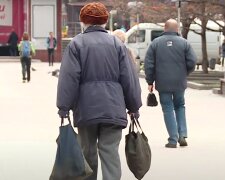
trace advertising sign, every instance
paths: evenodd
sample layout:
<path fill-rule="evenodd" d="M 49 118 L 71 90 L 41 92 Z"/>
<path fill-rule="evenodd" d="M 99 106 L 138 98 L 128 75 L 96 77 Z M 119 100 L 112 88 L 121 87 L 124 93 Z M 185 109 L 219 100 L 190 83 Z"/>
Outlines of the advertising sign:
<path fill-rule="evenodd" d="M 12 0 L 0 0 L 0 26 L 12 26 Z"/>

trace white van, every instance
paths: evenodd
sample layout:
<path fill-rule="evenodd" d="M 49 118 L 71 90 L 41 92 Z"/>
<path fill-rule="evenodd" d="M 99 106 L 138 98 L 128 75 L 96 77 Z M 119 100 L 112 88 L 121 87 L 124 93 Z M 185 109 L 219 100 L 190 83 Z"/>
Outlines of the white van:
<path fill-rule="evenodd" d="M 134 50 L 137 57 L 139 57 L 141 62 L 143 62 L 146 53 L 149 46 L 152 41 L 163 33 L 163 25 L 158 25 L 150 23 L 140 23 L 138 26 L 136 25 L 126 32 L 126 38 L 125 42 L 126 46 Z"/>
<path fill-rule="evenodd" d="M 164 24 L 160 24 L 144 23 L 140 23 L 138 26 L 136 25 L 126 32 L 126 40 L 125 42 L 126 46 L 132 49 L 136 52 L 137 56 L 137 58 L 141 58 L 140 59 L 141 64 L 144 60 L 147 51 L 149 46 L 153 40 L 162 34 L 164 30 Z M 206 33 L 207 45 L 208 58 L 211 59 L 213 58 L 216 59 L 220 58 L 220 54 L 219 51 L 221 43 L 221 37 L 222 37 L 220 32 L 207 31 Z M 201 36 L 197 34 L 190 30 L 188 34 L 188 40 L 192 46 L 198 58 L 198 63 L 200 64 L 202 60 L 202 53 Z M 217 24 L 211 21 L 206 25 L 212 29 L 218 29 L 219 27 Z M 197 32 L 201 32 L 201 28 L 200 26 L 196 24 L 192 24 L 190 29 L 197 31 Z"/>

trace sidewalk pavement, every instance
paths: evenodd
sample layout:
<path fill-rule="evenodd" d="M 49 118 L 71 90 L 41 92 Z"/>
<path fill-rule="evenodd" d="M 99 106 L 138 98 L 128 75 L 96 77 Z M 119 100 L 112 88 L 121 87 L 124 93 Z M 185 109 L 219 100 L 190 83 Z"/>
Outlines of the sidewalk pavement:
<path fill-rule="evenodd" d="M 54 161 L 56 150 L 56 139 L 58 135 L 58 128 L 60 124 L 60 119 L 58 118 L 56 104 L 56 96 L 57 78 L 50 75 L 52 71 L 59 68 L 60 64 L 56 63 L 53 67 L 49 67 L 47 63 L 32 63 L 32 66 L 37 71 L 31 71 L 31 83 L 22 83 L 21 71 L 21 67 L 20 63 L 0 63 L 0 112 L 1 116 L 0 121 L 0 180 L 47 180 L 51 172 Z M 224 133 L 225 125 L 225 98 L 219 95 L 215 95 L 211 91 L 187 89 L 186 94 L 187 119 L 189 132 L 189 138 L 187 139 L 189 146 L 185 148 L 167 149 L 163 146 L 167 143 L 167 134 L 160 106 L 154 107 L 146 107 L 146 98 L 148 93 L 145 81 L 142 77 L 141 79 L 143 106 L 140 110 L 141 115 L 140 120 L 143 129 L 149 140 L 152 152 L 152 162 L 150 170 L 142 180 L 224 180 L 225 174 L 224 168 L 225 164 L 224 151 L 225 153 L 225 137 Z M 124 136 L 128 133 L 128 129 L 123 130 L 123 139 L 121 140 L 120 151 L 122 167 L 122 176 L 121 180 L 136 180 L 129 170 L 126 164 L 125 153 L 125 141 Z M 99 166 L 99 175 L 98 180 L 102 180 Z M 157 99 L 158 95 L 156 91 Z"/>

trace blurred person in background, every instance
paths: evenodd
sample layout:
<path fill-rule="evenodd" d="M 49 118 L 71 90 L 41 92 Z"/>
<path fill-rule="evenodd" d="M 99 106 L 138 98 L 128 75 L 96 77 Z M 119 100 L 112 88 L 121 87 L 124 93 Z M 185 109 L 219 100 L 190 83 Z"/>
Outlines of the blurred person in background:
<path fill-rule="evenodd" d="M 17 51 L 18 51 L 17 47 L 18 43 L 18 36 L 15 31 L 13 28 L 10 34 L 8 39 L 8 43 L 10 46 L 9 53 L 10 51 L 10 56 L 17 56 Z"/>
<path fill-rule="evenodd" d="M 57 41 L 55 37 L 54 38 L 54 34 L 53 32 L 49 32 L 49 37 L 47 38 L 47 42 L 48 58 L 49 66 L 53 66 L 54 60 L 55 60 L 54 57 L 54 51 L 57 45 Z"/>
<path fill-rule="evenodd" d="M 224 63 L 225 53 L 225 38 L 222 45 L 222 62 L 221 63 L 222 67 L 224 67 Z"/>
<path fill-rule="evenodd" d="M 134 52 L 131 48 L 127 47 L 127 50 L 131 60 L 132 60 L 132 62 L 134 65 L 136 70 L 139 71 L 140 66 L 139 68 L 138 63 L 139 62 L 137 62 L 135 53 Z M 112 35 L 113 35 L 120 39 L 124 44 L 126 39 L 126 34 L 122 29 L 118 29 L 114 31 L 113 30 Z"/>
<path fill-rule="evenodd" d="M 23 35 L 22 40 L 18 46 L 18 47 L 20 54 L 20 58 L 22 69 L 22 77 L 23 83 L 28 82 L 30 82 L 31 78 L 30 70 L 31 68 L 31 63 L 32 55 L 35 55 L 35 49 L 32 43 L 29 39 L 29 34 L 26 32 L 24 32 Z"/>

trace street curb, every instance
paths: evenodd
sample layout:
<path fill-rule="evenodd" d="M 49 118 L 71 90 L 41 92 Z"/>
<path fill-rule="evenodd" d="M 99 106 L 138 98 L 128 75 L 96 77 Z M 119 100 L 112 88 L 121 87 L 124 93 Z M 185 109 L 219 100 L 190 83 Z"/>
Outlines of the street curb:
<path fill-rule="evenodd" d="M 190 81 L 188 81 L 187 84 L 188 87 L 193 89 L 202 90 L 211 90 L 216 87 L 208 85 L 203 84 Z"/>
<path fill-rule="evenodd" d="M 17 58 L 0 58 L 0 63 L 8 63 L 17 62 L 15 63 L 20 62 L 20 60 L 17 56 Z M 39 59 L 32 59 L 32 63 L 35 62 L 43 62 Z"/>

